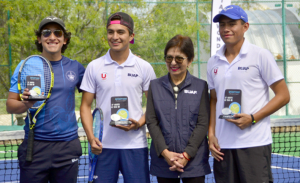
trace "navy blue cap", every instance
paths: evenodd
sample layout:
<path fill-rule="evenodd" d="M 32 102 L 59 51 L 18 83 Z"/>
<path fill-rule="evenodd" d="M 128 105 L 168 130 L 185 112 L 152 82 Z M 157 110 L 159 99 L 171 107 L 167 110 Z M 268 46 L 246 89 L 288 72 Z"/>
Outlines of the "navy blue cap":
<path fill-rule="evenodd" d="M 214 23 L 219 22 L 220 17 L 223 15 L 230 18 L 231 19 L 236 20 L 240 19 L 244 21 L 244 22 L 248 22 L 248 17 L 246 13 L 240 6 L 234 5 L 231 5 L 227 6 L 218 14 L 213 18 L 213 21 Z"/>

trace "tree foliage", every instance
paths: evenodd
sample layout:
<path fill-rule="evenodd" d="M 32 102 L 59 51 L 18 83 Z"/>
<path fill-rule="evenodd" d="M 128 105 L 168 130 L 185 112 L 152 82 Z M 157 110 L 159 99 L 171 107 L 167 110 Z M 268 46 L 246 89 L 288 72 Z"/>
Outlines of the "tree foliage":
<path fill-rule="evenodd" d="M 163 55 L 164 48 L 168 40 L 177 34 L 190 36 L 194 42 L 195 49 L 197 45 L 197 30 L 200 30 L 200 40 L 208 39 L 208 35 L 196 20 L 196 12 L 195 3 L 178 3 L 177 1 L 165 3 L 161 0 L 154 1 L 149 3 L 142 0 L 126 1 L 96 0 L 0 0 L 0 34 L 2 37 L 0 40 L 0 51 L 2 56 L 0 60 L 0 65 L 7 65 L 0 67 L 0 98 L 6 98 L 10 86 L 9 71 L 9 55 L 8 50 L 10 42 L 11 47 L 12 65 L 12 73 L 20 61 L 33 54 L 40 54 L 36 49 L 35 43 L 36 37 L 33 31 L 38 29 L 39 24 L 42 19 L 51 15 L 57 16 L 65 21 L 66 27 L 72 34 L 71 41 L 64 55 L 72 59 L 77 60 L 83 64 L 87 64 L 91 61 L 105 54 L 109 48 L 106 36 L 106 21 L 109 15 L 118 11 L 122 11 L 129 14 L 133 17 L 135 24 L 135 44 L 131 45 L 132 52 L 139 55 L 144 59 L 152 63 L 158 77 L 166 74 L 167 72 L 164 64 Z M 210 4 L 205 5 L 198 11 L 210 11 Z M 10 36 L 8 36 L 8 27 L 10 27 Z M 11 18 L 8 21 L 8 12 Z"/>

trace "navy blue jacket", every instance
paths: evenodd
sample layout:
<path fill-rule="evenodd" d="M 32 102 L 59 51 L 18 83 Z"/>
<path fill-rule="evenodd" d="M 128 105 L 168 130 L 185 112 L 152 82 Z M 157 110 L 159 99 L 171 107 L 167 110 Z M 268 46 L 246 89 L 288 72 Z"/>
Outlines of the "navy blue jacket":
<path fill-rule="evenodd" d="M 206 82 L 191 75 L 187 72 L 186 78 L 178 93 L 177 102 L 177 109 L 175 109 L 175 99 L 170 81 L 168 75 L 162 77 L 151 81 L 148 93 L 146 121 L 152 140 L 150 151 L 151 160 L 150 171 L 151 174 L 159 177 L 172 178 L 176 178 L 199 177 L 211 173 L 210 167 L 208 162 L 209 154 L 207 138 L 207 132 L 209 121 L 209 111 L 208 88 Z M 184 169 L 183 173 L 176 171 L 170 171 L 167 163 L 161 153 L 164 149 L 168 149 L 170 151 L 179 153 L 186 152 L 192 157 Z"/>

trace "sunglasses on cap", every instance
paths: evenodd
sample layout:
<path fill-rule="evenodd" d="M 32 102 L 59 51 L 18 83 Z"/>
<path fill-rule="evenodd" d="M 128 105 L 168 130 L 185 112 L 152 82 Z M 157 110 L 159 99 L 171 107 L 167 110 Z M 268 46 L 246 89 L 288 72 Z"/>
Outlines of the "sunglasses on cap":
<path fill-rule="evenodd" d="M 168 55 L 163 58 L 165 58 L 165 62 L 170 63 L 172 62 L 175 57 L 175 62 L 179 64 L 181 64 L 184 60 L 185 59 L 189 58 L 187 57 L 182 57 L 178 56 L 172 57 L 174 56 L 168 56 Z"/>
<path fill-rule="evenodd" d="M 45 30 L 42 30 L 41 34 L 45 37 L 49 37 L 51 34 L 53 32 L 56 37 L 62 37 L 63 33 L 63 31 L 61 30 L 56 30 L 50 31 L 52 30 L 47 29 L 43 29 Z"/>

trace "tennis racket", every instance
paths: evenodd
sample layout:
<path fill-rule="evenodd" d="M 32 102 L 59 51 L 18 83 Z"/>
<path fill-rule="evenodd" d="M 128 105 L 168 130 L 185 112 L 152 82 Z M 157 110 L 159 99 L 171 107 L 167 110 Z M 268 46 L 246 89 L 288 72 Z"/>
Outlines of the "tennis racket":
<path fill-rule="evenodd" d="M 39 55 L 33 55 L 26 58 L 22 64 L 19 70 L 18 79 L 18 89 L 21 100 L 23 100 L 22 97 L 25 88 L 31 89 L 30 90 L 31 95 L 28 98 L 29 101 L 36 101 L 30 109 L 34 112 L 33 117 L 31 114 L 29 108 L 27 111 L 29 122 L 29 126 L 28 141 L 27 148 L 26 161 L 32 161 L 33 148 L 34 136 L 34 130 L 36 122 L 36 118 L 39 113 L 44 106 L 51 95 L 52 88 L 54 84 L 54 76 L 51 64 L 47 59 Z"/>
<path fill-rule="evenodd" d="M 100 140 L 100 142 L 102 142 L 103 130 L 103 113 L 101 109 L 100 108 L 96 108 L 93 112 L 92 117 L 93 115 L 93 130 L 94 136 Z M 97 165 L 98 155 L 93 154 L 91 150 L 91 146 L 89 142 L 88 146 L 89 152 L 89 178 L 88 183 L 92 183 L 93 181 L 94 174 L 96 163 Z"/>

